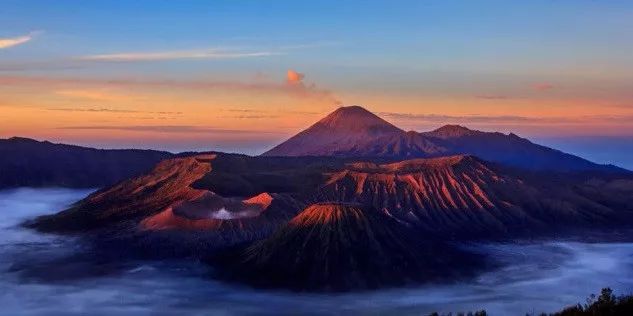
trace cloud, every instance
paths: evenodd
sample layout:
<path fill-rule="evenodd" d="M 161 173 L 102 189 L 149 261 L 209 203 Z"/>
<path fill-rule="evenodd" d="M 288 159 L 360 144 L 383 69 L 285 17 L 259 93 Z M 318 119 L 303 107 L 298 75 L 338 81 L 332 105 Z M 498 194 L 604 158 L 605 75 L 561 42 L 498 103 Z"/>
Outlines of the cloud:
<path fill-rule="evenodd" d="M 536 118 L 520 116 L 506 115 L 495 116 L 483 115 L 470 115 L 458 116 L 438 114 L 417 114 L 405 113 L 381 112 L 379 115 L 398 120 L 414 120 L 424 122 L 442 123 L 453 122 L 487 123 L 523 123 L 536 121 L 541 122 L 547 119 L 541 118 Z M 552 122 L 556 122 L 556 120 L 551 120 Z"/>
<path fill-rule="evenodd" d="M 286 74 L 286 85 L 289 91 L 300 97 L 319 98 L 325 100 L 329 103 L 336 105 L 340 105 L 343 103 L 335 97 L 330 91 L 321 89 L 317 87 L 314 83 L 307 84 L 304 82 L 305 74 L 289 69 Z"/>
<path fill-rule="evenodd" d="M 512 99 L 512 97 L 504 95 L 476 95 L 478 96 L 474 96 L 479 99 L 494 100 L 505 100 Z"/>
<path fill-rule="evenodd" d="M 84 112 L 107 113 L 141 113 L 148 114 L 169 115 L 182 115 L 184 112 L 176 111 L 148 111 L 130 110 L 122 109 L 100 108 L 49 108 L 45 110 L 51 111 L 72 112 Z"/>
<path fill-rule="evenodd" d="M 226 109 L 225 112 L 236 113 L 232 115 L 224 116 L 222 117 L 226 118 L 249 119 L 277 118 L 280 118 L 290 114 L 299 115 L 313 115 L 324 114 L 319 112 L 301 111 L 290 110 L 284 109 L 268 110 L 246 109 Z"/>
<path fill-rule="evenodd" d="M 225 111 L 231 112 L 246 113 L 260 113 L 265 111 L 250 109 L 229 109 Z"/>
<path fill-rule="evenodd" d="M 226 116 L 223 118 L 247 119 L 264 119 L 279 118 L 283 116 L 279 115 L 236 115 L 234 116 Z"/>
<path fill-rule="evenodd" d="M 0 71 L 54 70 L 77 69 L 88 67 L 96 63 L 109 62 L 141 62 L 186 59 L 227 59 L 263 57 L 287 54 L 293 50 L 302 49 L 306 49 L 334 45 L 337 43 L 331 42 L 317 42 L 307 44 L 289 45 L 273 47 L 266 47 L 253 51 L 241 51 L 236 49 L 220 48 L 200 49 L 165 51 L 143 52 L 130 52 L 97 54 L 77 56 L 70 58 L 63 58 L 43 60 L 36 60 L 21 62 L 0 63 Z M 261 73 L 257 73 L 253 75 L 257 80 L 264 79 L 268 79 Z M 36 34 L 39 32 L 33 32 L 29 36 Z"/>
<path fill-rule="evenodd" d="M 20 45 L 28 42 L 33 39 L 33 37 L 38 33 L 36 32 L 32 32 L 28 34 L 21 36 L 10 38 L 0 38 L 0 49 L 3 49 L 12 47 Z"/>
<path fill-rule="evenodd" d="M 60 127 L 56 129 L 69 130 L 114 130 L 123 131 L 146 132 L 169 133 L 174 133 L 197 134 L 203 133 L 208 134 L 227 134 L 231 135 L 258 134 L 276 134 L 276 132 L 268 131 L 240 130 L 204 127 L 185 125 L 164 125 L 160 126 L 154 125 L 140 125 L 138 126 L 74 126 Z"/>
<path fill-rule="evenodd" d="M 320 101 L 335 105 L 340 105 L 341 101 L 336 98 L 332 92 L 318 87 L 314 83 L 307 84 L 302 80 L 296 84 L 290 84 L 285 81 L 281 83 L 277 82 L 264 81 L 250 82 L 207 80 L 161 80 L 143 79 L 139 80 L 129 79 L 110 79 L 45 77 L 23 76 L 0 76 L 0 85 L 11 86 L 22 86 L 26 85 L 50 87 L 64 90 L 63 88 L 68 86 L 97 87 L 101 89 L 104 87 L 128 87 L 133 86 L 154 88 L 156 87 L 174 89 L 185 89 L 208 90 L 212 89 L 233 90 L 241 90 L 257 92 L 284 93 L 297 98 L 306 98 Z"/>
<path fill-rule="evenodd" d="M 204 49 L 200 50 L 165 51 L 159 52 L 131 52 L 125 53 L 103 54 L 80 56 L 76 58 L 76 60 L 102 62 L 124 62 L 147 61 L 160 61 L 186 59 L 233 59 L 240 58 L 263 57 L 267 56 L 278 55 L 279 53 L 264 51 L 247 52 L 225 51 L 218 49 Z"/>
<path fill-rule="evenodd" d="M 548 83 L 544 82 L 545 83 L 537 83 L 532 85 L 532 88 L 537 91 L 548 91 L 553 89 L 556 88 L 553 84 Z"/>
<path fill-rule="evenodd" d="M 60 90 L 53 92 L 57 95 L 74 98 L 91 100 L 102 101 L 106 101 L 113 102 L 130 100 L 131 97 L 124 95 L 118 94 L 108 91 L 103 90 L 81 89 L 73 89 L 69 90 Z"/>
<path fill-rule="evenodd" d="M 379 115 L 396 120 L 405 120 L 429 123 L 438 123 L 442 124 L 451 123 L 484 124 L 534 125 L 537 124 L 550 124 L 554 125 L 567 124 L 587 124 L 591 122 L 629 122 L 633 119 L 633 115 L 592 115 L 572 117 L 533 117 L 509 115 L 466 115 L 460 116 L 437 114 L 419 114 L 386 112 L 380 112 Z"/>
<path fill-rule="evenodd" d="M 302 80 L 304 79 L 305 75 L 302 73 L 297 72 L 291 69 L 287 71 L 287 77 L 286 82 L 289 84 L 293 85 L 302 84 Z"/>
<path fill-rule="evenodd" d="M 131 110 L 114 109 L 104 108 L 85 108 L 87 109 L 79 108 L 49 108 L 46 110 L 51 111 L 72 112 L 96 112 L 117 113 L 145 113 L 141 111 Z"/>

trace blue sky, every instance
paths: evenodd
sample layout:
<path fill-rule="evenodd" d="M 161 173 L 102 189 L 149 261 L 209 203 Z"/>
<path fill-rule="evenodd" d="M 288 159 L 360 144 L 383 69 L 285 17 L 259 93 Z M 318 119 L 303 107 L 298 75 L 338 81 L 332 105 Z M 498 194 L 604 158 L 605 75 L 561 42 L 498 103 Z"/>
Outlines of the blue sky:
<path fill-rule="evenodd" d="M 100 54 L 108 52 L 182 50 L 223 46 L 259 50 L 281 50 L 285 46 L 321 45 L 321 49 L 304 50 L 298 49 L 284 57 L 287 63 L 295 61 L 307 69 L 327 74 L 327 68 L 319 71 L 322 66 L 339 67 L 377 68 L 430 69 L 437 71 L 524 76 L 536 75 L 576 63 L 595 62 L 597 66 L 614 68 L 630 61 L 633 42 L 629 40 L 633 25 L 631 18 L 633 4 L 626 1 L 364 1 L 35 1 L 3 1 L 3 17 L 0 23 L 3 36 L 18 35 L 40 30 L 46 34 L 28 48 L 2 53 L 4 59 L 49 58 L 53 56 Z M 259 61 L 260 68 L 275 67 L 276 60 Z M 242 63 L 243 71 L 253 71 L 247 63 Z"/>
<path fill-rule="evenodd" d="M 0 42 L 11 43 L 24 38 L 29 40 L 0 47 L 0 81 L 12 83 L 0 88 L 0 104 L 9 110 L 1 136 L 17 134 L 68 141 L 90 141 L 93 135 L 66 135 L 54 129 L 82 123 L 101 125 L 118 118 L 129 125 L 167 124 L 162 117 L 142 121 L 137 114 L 122 118 L 107 113 L 85 112 L 87 106 L 114 109 L 119 113 L 157 112 L 183 112 L 168 124 L 207 126 L 217 129 L 244 129 L 263 126 L 280 133 L 266 141 L 270 144 L 292 134 L 337 106 L 331 100 L 363 105 L 376 112 L 388 113 L 396 124 L 409 129 L 428 130 L 444 123 L 457 123 L 484 130 L 513 131 L 527 137 L 543 139 L 602 137 L 621 139 L 633 136 L 633 66 L 633 3 L 629 1 L 544 0 L 526 1 L 53 1 L 4 0 L 1 5 Z M 45 132 L 34 132 L 52 108 L 79 108 L 84 114 L 59 114 Z M 301 74 L 302 93 L 289 92 L 282 85 L 289 69 Z M 241 109 L 261 114 L 229 118 L 223 114 L 199 116 L 203 101 L 210 114 Z M 160 145 L 158 137 L 140 134 L 127 136 L 138 144 Z M 93 143 L 124 144 L 118 139 L 99 138 Z M 177 82 L 172 89 L 157 88 L 167 82 Z M 230 87 L 231 93 L 217 88 L 200 90 L 208 86 Z M 198 136 L 189 148 L 208 141 Z M 246 151 L 249 145 L 231 147 Z M 135 81 L 124 86 L 121 82 Z"/>

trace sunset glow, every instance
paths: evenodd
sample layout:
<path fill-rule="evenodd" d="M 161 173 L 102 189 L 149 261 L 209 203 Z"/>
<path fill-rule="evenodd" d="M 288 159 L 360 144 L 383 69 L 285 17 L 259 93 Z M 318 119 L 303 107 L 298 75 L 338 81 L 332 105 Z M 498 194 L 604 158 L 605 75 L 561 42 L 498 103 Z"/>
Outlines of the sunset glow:
<path fill-rule="evenodd" d="M 175 8 L 172 2 L 139 1 L 133 6 L 138 9 L 118 13 L 116 5 L 105 2 L 81 7 L 71 0 L 41 5 L 35 11 L 24 1 L 4 4 L 4 11 L 21 19 L 5 19 L 0 22 L 0 137 L 20 136 L 105 147 L 136 147 L 178 150 L 227 150 L 258 154 L 343 104 L 360 104 L 401 127 L 424 132 L 449 123 L 490 131 L 514 132 L 526 137 L 633 136 L 631 94 L 633 45 L 627 39 L 633 26 L 633 7 L 624 3 L 604 5 L 591 1 L 536 1 L 520 5 L 488 0 L 485 10 L 455 9 L 455 4 L 411 1 L 397 6 L 372 1 L 366 8 L 332 2 L 313 3 L 310 11 L 304 5 L 283 1 L 268 5 L 254 1 L 240 7 L 240 16 L 233 15 L 238 6 L 230 1 L 197 2 Z M 353 10 L 363 17 L 341 29 L 336 26 L 352 18 L 348 13 Z M 121 13 L 115 27 L 108 14 Z M 179 20 L 186 13 L 188 22 L 168 23 Z M 222 27 L 230 17 L 233 29 Z M 58 19 L 40 18 L 44 15 L 63 17 Z M 455 18 L 443 13 L 454 12 Z"/>

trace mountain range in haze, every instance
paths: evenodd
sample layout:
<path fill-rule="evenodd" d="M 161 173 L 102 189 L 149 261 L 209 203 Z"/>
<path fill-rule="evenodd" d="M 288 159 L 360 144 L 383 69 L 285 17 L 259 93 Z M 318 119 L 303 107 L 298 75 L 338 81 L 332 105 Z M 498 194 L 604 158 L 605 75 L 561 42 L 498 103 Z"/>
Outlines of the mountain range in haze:
<path fill-rule="evenodd" d="M 322 156 L 346 158 L 365 158 L 392 161 L 415 158 L 426 158 L 465 154 L 475 156 L 488 161 L 530 170 L 574 172 L 592 171 L 603 172 L 626 172 L 621 167 L 597 164 L 576 156 L 533 143 L 516 135 L 476 131 L 457 125 L 446 125 L 430 132 L 406 132 L 359 106 L 349 106 L 340 108 L 301 132 L 266 152 L 261 156 Z M 177 155 L 168 152 L 149 150 L 104 150 L 32 140 L 27 138 L 15 137 L 0 140 L 0 188 L 25 186 L 40 187 L 50 186 L 73 187 L 104 187 L 148 170 L 158 162 Z"/>
<path fill-rule="evenodd" d="M 93 188 L 107 186 L 149 170 L 160 161 L 175 156 L 168 152 L 149 150 L 114 150 L 96 149 L 64 144 L 56 144 L 46 141 L 37 141 L 32 139 L 17 137 L 0 140 L 0 188 L 23 187 L 52 187 Z"/>
<path fill-rule="evenodd" d="M 425 158 L 461 154 L 473 155 L 489 161 L 532 170 L 573 171 L 623 171 L 612 165 L 599 165 L 573 155 L 533 143 L 514 134 L 491 133 L 473 130 L 457 125 L 446 125 L 433 131 L 420 133 L 412 131 L 406 132 L 359 106 L 340 107 L 340 108 L 301 132 L 263 154 L 265 156 L 311 156 L 364 157 L 379 157 L 397 160 L 416 158 Z"/>

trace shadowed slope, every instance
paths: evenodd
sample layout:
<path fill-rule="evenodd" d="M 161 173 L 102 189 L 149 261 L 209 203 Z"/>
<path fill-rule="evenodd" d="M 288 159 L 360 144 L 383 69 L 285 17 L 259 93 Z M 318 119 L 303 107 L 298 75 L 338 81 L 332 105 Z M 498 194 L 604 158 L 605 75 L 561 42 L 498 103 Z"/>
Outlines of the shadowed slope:
<path fill-rule="evenodd" d="M 580 157 L 565 153 L 555 149 L 533 143 L 512 133 L 508 135 L 497 132 L 485 132 L 473 130 L 457 125 L 447 125 L 433 131 L 419 134 L 429 141 L 445 149 L 442 155 L 453 154 L 467 154 L 476 156 L 482 159 L 511 166 L 519 167 L 531 170 L 549 170 L 569 172 L 574 171 L 599 171 L 613 173 L 630 173 L 626 170 L 613 166 L 596 164 Z"/>
<path fill-rule="evenodd" d="M 427 241 L 423 243 L 421 237 L 415 237 L 409 229 L 390 217 L 372 208 L 356 204 L 334 203 L 318 203 L 308 207 L 267 239 L 256 243 L 234 258 L 225 262 L 224 266 L 230 278 L 258 286 L 267 287 L 281 287 L 299 290 L 334 290 L 365 289 L 430 281 L 449 276 L 465 275 L 477 266 L 475 258 L 444 244 Z"/>
<path fill-rule="evenodd" d="M 41 142 L 31 139 L 14 137 L 9 139 L 0 139 L 0 189 L 4 188 L 28 186 L 33 187 L 53 187 L 96 188 L 106 186 L 150 170 L 157 162 L 175 156 L 171 153 L 151 150 L 107 150 L 60 144 L 55 144 L 45 141 Z"/>

